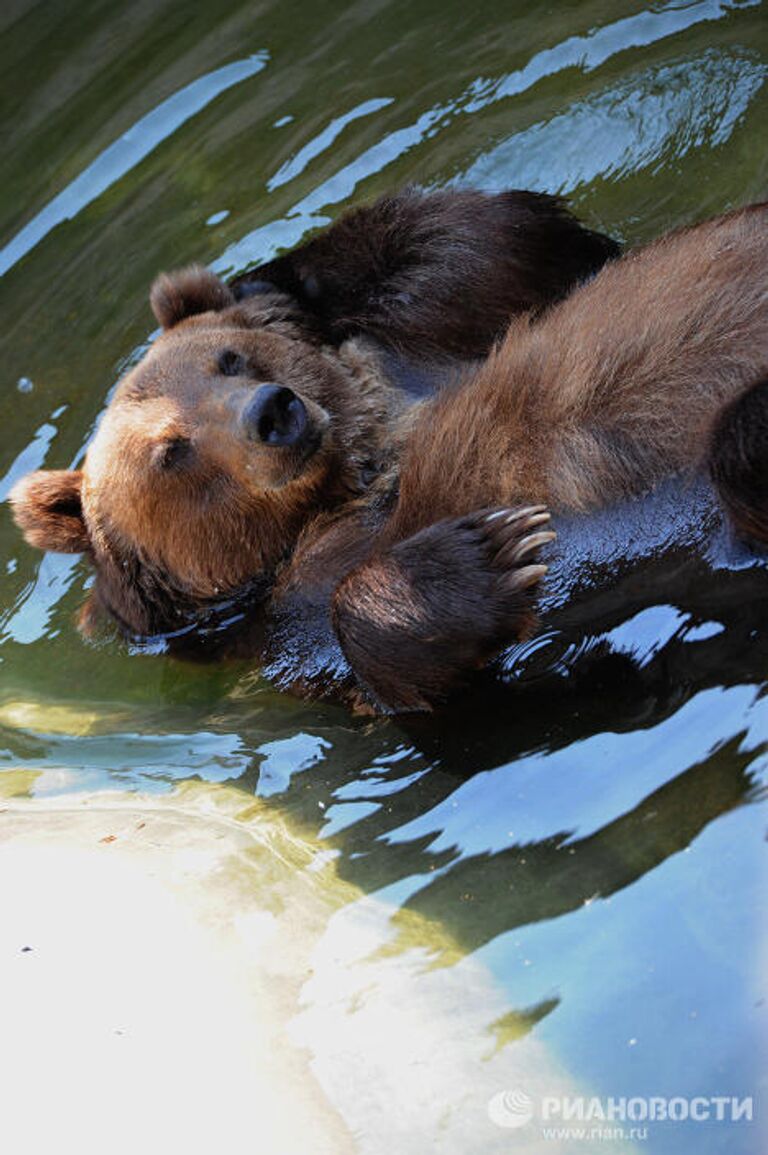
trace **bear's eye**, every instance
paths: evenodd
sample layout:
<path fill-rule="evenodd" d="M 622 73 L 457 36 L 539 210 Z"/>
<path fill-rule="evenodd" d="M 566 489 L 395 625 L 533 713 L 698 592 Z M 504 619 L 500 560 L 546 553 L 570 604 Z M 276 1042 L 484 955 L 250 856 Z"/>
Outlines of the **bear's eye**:
<path fill-rule="evenodd" d="M 239 376 L 244 374 L 246 370 L 246 363 L 244 358 L 239 354 L 231 350 L 225 350 L 219 354 L 217 361 L 217 366 L 220 373 L 226 376 Z"/>
<path fill-rule="evenodd" d="M 192 455 L 192 448 L 191 443 L 188 439 L 179 437 L 167 440 L 155 446 L 152 454 L 153 462 L 158 468 L 165 470 L 171 470 L 187 463 Z"/>

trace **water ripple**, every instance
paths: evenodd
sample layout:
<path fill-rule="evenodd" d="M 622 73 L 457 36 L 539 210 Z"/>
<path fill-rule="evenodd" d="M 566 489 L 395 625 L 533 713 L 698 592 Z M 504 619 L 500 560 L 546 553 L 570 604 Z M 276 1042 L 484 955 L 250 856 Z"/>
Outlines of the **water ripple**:
<path fill-rule="evenodd" d="M 626 81 L 570 106 L 566 112 L 519 132 L 476 160 L 465 172 L 461 182 L 490 189 L 507 188 L 512 171 L 519 186 L 551 192 L 568 193 L 598 178 L 617 178 L 657 163 L 670 150 L 678 157 L 705 146 L 713 147 L 726 142 L 768 75 L 768 67 L 750 56 L 723 53 L 712 50 L 691 59 L 644 71 Z"/>
<path fill-rule="evenodd" d="M 589 73 L 622 52 L 657 43 L 701 23 L 719 20 L 734 10 L 757 6 L 761 0 L 703 0 L 683 6 L 674 3 L 615 21 L 586 34 L 570 37 L 560 44 L 537 53 L 523 68 L 494 79 L 478 77 L 455 98 L 427 109 L 413 123 L 391 131 L 299 201 L 280 219 L 259 227 L 229 246 L 211 266 L 219 274 L 230 274 L 271 258 L 280 249 L 292 247 L 310 230 L 331 222 L 323 210 L 348 200 L 362 181 L 383 171 L 413 149 L 441 133 L 462 115 L 475 113 L 497 103 L 526 92 L 542 80 L 573 67 Z M 312 159 L 327 147 L 326 136 L 333 124 L 302 150 L 302 169 L 290 170 L 290 176 L 296 176 Z M 541 187 L 541 179 L 529 174 L 524 181 L 513 168 L 517 186 Z M 282 174 L 281 185 L 289 179 L 284 168 Z M 268 189 L 278 187 L 273 177 Z"/>
<path fill-rule="evenodd" d="M 263 69 L 269 57 L 265 51 L 215 70 L 179 90 L 138 121 L 116 141 L 105 149 L 85 170 L 50 202 L 0 250 L 0 277 L 37 245 L 56 226 L 73 217 L 136 166 L 161 143 L 223 92 Z"/>
<path fill-rule="evenodd" d="M 365 101 L 345 114 L 335 118 L 315 137 L 279 168 L 273 177 L 267 183 L 267 190 L 271 192 L 301 174 L 312 160 L 331 147 L 346 126 L 354 121 L 376 112 L 393 103 L 393 98 L 379 98 Z"/>

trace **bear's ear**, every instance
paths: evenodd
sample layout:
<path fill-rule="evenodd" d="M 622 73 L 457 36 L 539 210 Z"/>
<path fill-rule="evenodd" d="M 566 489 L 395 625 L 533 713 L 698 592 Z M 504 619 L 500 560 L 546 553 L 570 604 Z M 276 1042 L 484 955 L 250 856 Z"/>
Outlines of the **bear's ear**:
<path fill-rule="evenodd" d="M 150 291 L 150 304 L 156 318 L 164 329 L 170 329 L 187 317 L 206 312 L 224 309 L 235 303 L 235 297 L 232 291 L 224 282 L 203 266 L 195 265 L 170 273 L 162 273 L 156 279 Z"/>
<path fill-rule="evenodd" d="M 73 470 L 42 470 L 27 475 L 14 486 L 9 496 L 15 520 L 29 544 L 43 550 L 62 553 L 80 553 L 89 549 L 89 539 L 83 516 L 81 501 L 82 472 Z"/>

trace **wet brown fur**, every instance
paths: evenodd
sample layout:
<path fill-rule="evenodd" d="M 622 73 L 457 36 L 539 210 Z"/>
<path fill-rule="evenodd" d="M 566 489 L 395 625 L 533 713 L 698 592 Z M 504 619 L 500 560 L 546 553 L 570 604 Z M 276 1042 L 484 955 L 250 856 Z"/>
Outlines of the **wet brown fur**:
<path fill-rule="evenodd" d="M 424 192 L 412 188 L 345 213 L 334 225 L 292 252 L 252 271 L 234 282 L 235 291 L 245 291 L 254 280 L 268 281 L 293 296 L 318 325 L 324 340 L 337 344 L 362 333 L 419 358 L 474 358 L 484 356 L 515 314 L 541 309 L 553 303 L 619 253 L 618 243 L 577 223 L 560 198 L 519 189 L 491 195 L 475 190 Z"/>
<path fill-rule="evenodd" d="M 183 284 L 194 284 L 193 307 L 206 309 L 185 317 L 180 294 L 161 281 L 152 295 L 159 317 L 172 325 L 118 387 L 89 450 L 82 471 L 31 474 L 16 486 L 11 497 L 17 520 L 31 544 L 67 551 L 88 551 L 98 572 L 94 596 L 114 618 L 133 633 L 144 634 L 172 629 L 185 614 L 258 578 L 262 583 L 286 556 L 309 518 L 362 492 L 361 471 L 372 460 L 383 473 L 393 452 L 391 424 L 402 405 L 401 395 L 382 380 L 374 359 L 352 342 L 340 353 L 326 354 L 293 315 L 294 304 L 276 292 L 237 304 L 226 303 L 221 283 L 200 269 L 181 274 Z M 286 451 L 247 443 L 238 425 L 238 413 L 259 381 L 276 381 L 297 386 L 318 429 L 322 444 L 307 463 Z M 235 373 L 221 371 L 221 355 L 239 358 Z"/>
<path fill-rule="evenodd" d="M 376 708 L 423 709 L 442 699 L 468 672 L 533 627 L 535 590 L 544 573 L 535 556 L 548 539 L 543 509 L 587 511 L 626 495 L 640 494 L 671 473 L 709 466 L 739 524 L 764 532 L 765 495 L 754 491 L 764 477 L 764 427 L 767 402 L 756 386 L 768 377 L 768 208 L 758 205 L 675 234 L 613 263 L 539 319 L 518 318 L 484 364 L 429 402 L 414 406 L 386 381 L 374 352 L 353 342 L 336 351 L 322 346 L 322 327 L 305 326 L 291 301 L 270 291 L 222 306 L 222 286 L 191 275 L 192 290 L 160 284 L 154 307 L 172 327 L 120 387 L 84 464 L 83 511 L 105 606 L 129 627 L 167 628 L 167 613 L 203 603 L 263 575 L 277 576 L 267 609 L 277 620 L 331 621 L 356 677 Z M 303 466 L 265 449 L 246 455 L 235 433 L 238 406 L 255 381 L 274 380 L 297 389 L 324 430 L 322 448 Z M 41 501 L 37 474 L 13 492 L 17 516 L 30 540 L 42 545 L 56 518 L 54 485 Z M 165 456 L 179 439 L 193 443 L 200 464 L 164 468 Z M 243 360 L 241 376 L 218 370 L 222 350 Z M 72 484 L 61 499 L 71 518 Z M 362 477 L 369 465 L 378 479 L 369 487 Z M 762 509 L 751 521 L 742 511 Z"/>
<path fill-rule="evenodd" d="M 379 704 L 398 709 L 419 708 L 444 696 L 470 668 L 530 630 L 530 605 L 508 595 L 516 564 L 489 581 L 498 558 L 497 522 L 475 522 L 469 533 L 465 516 L 482 507 L 545 503 L 554 510 L 585 511 L 649 490 L 666 475 L 710 467 L 738 527 L 766 544 L 766 467 L 768 404 L 764 382 L 768 374 L 768 206 L 756 206 L 667 237 L 609 266 L 538 322 L 514 320 L 503 343 L 460 388 L 447 391 L 422 412 L 402 456 L 398 504 L 382 527 L 370 559 L 342 578 L 333 599 L 334 624 L 359 678 Z M 409 609 L 396 616 L 408 583 L 423 608 L 417 632 Z M 429 620 L 425 601 L 437 609 Z"/>
<path fill-rule="evenodd" d="M 768 377 L 754 386 L 724 409 L 715 423 L 709 448 L 709 462 L 711 475 L 734 526 L 742 537 L 763 543 L 768 542 Z"/>
<path fill-rule="evenodd" d="M 88 550 L 98 573 L 93 598 L 128 631 L 139 634 L 169 630 L 197 609 L 254 581 L 263 590 L 312 518 L 352 501 L 366 489 L 369 503 L 392 488 L 390 476 L 418 407 L 389 380 L 379 355 L 364 342 L 346 338 L 340 348 L 328 344 L 358 331 L 378 332 L 399 348 L 417 339 L 439 359 L 443 379 L 452 353 L 487 350 L 496 331 L 513 311 L 539 306 L 559 295 L 618 248 L 613 241 L 582 228 L 556 198 L 520 192 L 496 195 L 473 192 L 423 194 L 410 190 L 347 214 L 321 237 L 229 286 L 198 265 L 156 278 L 150 301 L 164 332 L 117 389 L 76 480 L 55 479 L 81 504 L 74 517 L 62 520 L 54 481 L 45 473 L 23 480 L 11 496 L 18 520 L 32 544 Z M 311 457 L 246 441 L 237 420 L 257 384 L 271 382 L 293 388 L 308 410 L 320 447 Z M 309 304 L 304 282 L 310 274 L 323 282 Z"/>
<path fill-rule="evenodd" d="M 705 465 L 713 426 L 722 409 L 768 373 L 768 206 L 757 205 L 670 235 L 611 264 L 534 325 L 526 317 L 513 321 L 502 344 L 459 390 L 443 393 L 413 432 L 401 466 L 400 501 L 386 532 L 394 538 L 409 534 L 437 519 L 499 502 L 541 500 L 555 509 L 586 510 L 649 489 L 665 475 Z"/>

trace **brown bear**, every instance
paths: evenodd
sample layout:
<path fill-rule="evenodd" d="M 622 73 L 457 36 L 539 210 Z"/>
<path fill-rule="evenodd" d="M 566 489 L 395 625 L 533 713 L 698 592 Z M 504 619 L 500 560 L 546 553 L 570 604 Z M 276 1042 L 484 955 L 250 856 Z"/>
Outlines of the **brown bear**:
<path fill-rule="evenodd" d="M 255 651 L 273 663 L 286 653 L 282 681 L 318 690 L 311 666 L 312 649 L 332 629 L 344 653 L 329 679 L 378 710 L 430 709 L 503 647 L 534 628 L 536 592 L 547 570 L 536 554 L 554 550 L 548 510 L 586 512 L 651 489 L 663 478 L 708 467 L 739 527 L 768 542 L 765 443 L 755 431 L 765 427 L 768 367 L 767 206 L 755 206 L 680 232 L 610 264 L 543 315 L 514 319 L 501 346 L 481 365 L 446 383 L 434 399 L 415 399 L 386 379 L 378 354 L 355 340 L 332 348 L 310 330 L 303 303 L 266 291 L 235 302 L 233 291 L 201 269 L 159 280 L 152 301 L 166 331 L 116 392 L 80 473 L 37 473 L 21 482 L 12 496 L 18 521 L 33 545 L 89 551 L 97 570 L 95 597 L 130 633 L 152 633 L 184 623 L 244 592 Z M 342 328 L 350 306 L 339 299 Z"/>
<path fill-rule="evenodd" d="M 184 614 L 242 585 L 267 587 L 309 519 L 384 483 L 412 414 L 414 395 L 431 391 L 459 364 L 487 351 L 514 312 L 537 310 L 560 297 L 619 251 L 615 242 L 580 225 L 557 198 L 517 190 L 491 196 L 476 192 L 421 193 L 411 189 L 346 214 L 330 229 L 294 252 L 226 285 L 200 268 L 156 280 L 151 306 L 166 332 L 140 366 L 120 385 L 81 472 L 37 473 L 16 488 L 11 502 L 30 542 L 43 548 L 91 553 L 98 573 L 94 601 L 135 634 L 171 629 Z M 376 350 L 345 341 L 357 333 L 381 338 Z"/>

